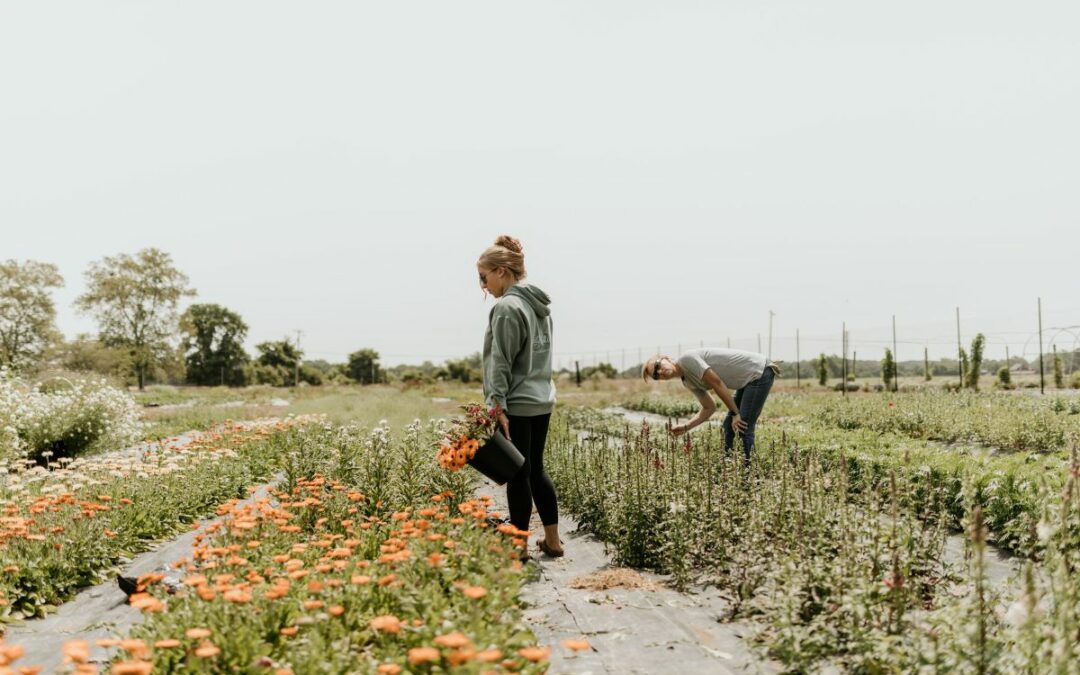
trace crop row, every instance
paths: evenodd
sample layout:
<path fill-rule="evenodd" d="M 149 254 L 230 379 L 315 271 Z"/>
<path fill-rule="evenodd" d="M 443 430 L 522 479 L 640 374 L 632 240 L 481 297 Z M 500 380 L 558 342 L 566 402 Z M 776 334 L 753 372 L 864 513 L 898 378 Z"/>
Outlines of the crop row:
<path fill-rule="evenodd" d="M 618 562 L 668 572 L 679 585 L 701 580 L 721 586 L 732 596 L 734 614 L 754 617 L 763 626 L 758 638 L 770 654 L 797 671 L 815 670 L 829 664 L 860 672 L 1070 672 L 1080 654 L 1074 638 L 1080 626 L 1080 585 L 1076 573 L 1080 546 L 1080 493 L 1076 485 L 1076 462 L 1054 477 L 1059 489 L 1040 487 L 1041 514 L 1033 526 L 1040 550 L 1025 576 L 1010 585 L 990 584 L 984 568 L 986 533 L 983 510 L 971 500 L 978 491 L 972 484 L 953 491 L 950 478 L 914 471 L 886 470 L 884 482 L 841 448 L 796 441 L 774 429 L 762 434 L 753 468 L 746 473 L 738 460 L 725 457 L 715 431 L 676 441 L 644 424 L 634 435 L 611 436 L 606 429 L 568 431 L 558 426 L 547 451 L 563 506 L 613 548 Z M 961 499 L 972 565 L 947 562 L 943 546 L 953 523 L 952 500 Z"/>

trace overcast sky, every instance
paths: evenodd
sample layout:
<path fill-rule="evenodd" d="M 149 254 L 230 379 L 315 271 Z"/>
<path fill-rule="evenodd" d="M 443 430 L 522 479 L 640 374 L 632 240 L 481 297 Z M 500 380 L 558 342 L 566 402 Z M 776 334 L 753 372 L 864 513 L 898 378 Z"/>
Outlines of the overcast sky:
<path fill-rule="evenodd" d="M 168 251 L 199 293 L 194 302 L 217 302 L 240 313 L 250 326 L 249 344 L 302 333 L 306 355 L 341 362 L 356 348 L 375 347 L 389 364 L 462 356 L 480 349 L 488 309 L 476 282 L 475 260 L 499 233 L 522 239 L 531 280 L 553 297 L 557 365 L 577 358 L 637 361 L 637 353 L 713 344 L 766 350 L 770 310 L 775 311 L 773 356 L 792 360 L 798 327 L 804 354 L 838 350 L 842 321 L 849 323 L 854 349 L 878 359 L 897 315 L 901 359 L 955 352 L 957 305 L 965 344 L 979 330 L 990 333 L 990 350 L 1034 353 L 1037 297 L 1042 296 L 1046 326 L 1080 325 L 1080 40 L 1080 6 L 1075 1 L 1014 3 L 992 0 L 761 2 L 506 2 L 159 2 L 6 2 L 0 8 L 0 257 L 57 263 L 68 284 L 56 294 L 59 328 L 70 337 L 96 327 L 72 308 L 90 261 L 154 245 Z M 1074 334 L 1059 331 L 1058 347 L 1073 347 Z"/>

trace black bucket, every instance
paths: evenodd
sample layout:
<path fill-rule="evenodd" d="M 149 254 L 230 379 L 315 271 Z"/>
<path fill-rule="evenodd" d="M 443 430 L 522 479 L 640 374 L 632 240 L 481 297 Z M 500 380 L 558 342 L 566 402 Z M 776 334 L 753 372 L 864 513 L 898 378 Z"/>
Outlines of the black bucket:
<path fill-rule="evenodd" d="M 504 436 L 501 430 L 497 430 L 488 441 L 479 447 L 474 457 L 468 463 L 473 467 L 495 483 L 502 485 L 515 477 L 523 467 L 525 460 L 523 456 L 513 443 Z"/>

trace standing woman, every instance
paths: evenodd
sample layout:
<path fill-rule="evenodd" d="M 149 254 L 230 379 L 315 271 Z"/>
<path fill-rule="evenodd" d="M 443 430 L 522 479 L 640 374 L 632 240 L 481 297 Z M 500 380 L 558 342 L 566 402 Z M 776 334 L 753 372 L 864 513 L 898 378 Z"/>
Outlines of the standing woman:
<path fill-rule="evenodd" d="M 723 423 L 725 451 L 733 450 L 736 431 L 742 434 L 744 461 L 749 464 L 754 442 L 756 424 L 780 367 L 767 361 L 766 356 L 759 353 L 727 348 L 701 348 L 687 351 L 676 360 L 664 355 L 652 356 L 642 366 L 642 377 L 647 380 L 668 380 L 678 376 L 685 387 L 693 393 L 701 405 L 699 413 L 688 423 L 671 427 L 671 434 L 678 436 L 703 423 L 710 418 L 718 408 L 710 393 L 715 392 L 728 411 Z"/>
<path fill-rule="evenodd" d="M 534 501 L 544 527 L 545 537 L 537 542 L 540 550 L 556 558 L 564 554 L 558 530 L 558 509 L 555 488 L 543 465 L 543 455 L 551 413 L 555 402 L 555 390 L 552 378 L 552 321 L 549 308 L 550 298 L 543 290 L 522 282 L 526 275 L 522 245 L 517 239 L 503 235 L 482 253 L 477 263 L 481 288 L 496 298 L 485 334 L 483 352 L 483 385 L 486 404 L 490 407 L 501 406 L 499 422 L 504 433 L 524 456 L 525 462 L 519 474 L 506 484 L 511 524 L 522 530 L 528 530 Z"/>

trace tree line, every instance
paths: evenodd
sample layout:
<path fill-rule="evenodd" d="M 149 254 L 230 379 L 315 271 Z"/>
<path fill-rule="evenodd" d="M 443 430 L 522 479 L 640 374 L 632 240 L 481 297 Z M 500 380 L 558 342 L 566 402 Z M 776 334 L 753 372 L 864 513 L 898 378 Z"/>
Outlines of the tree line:
<path fill-rule="evenodd" d="M 76 310 L 95 319 L 98 329 L 97 335 L 79 335 L 68 342 L 55 326 L 56 310 L 51 291 L 64 286 L 64 279 L 55 264 L 29 260 L 0 262 L 0 369 L 18 372 L 52 369 L 91 371 L 132 381 L 141 389 L 150 381 L 184 382 L 189 384 L 239 386 L 250 384 L 292 386 L 302 382 L 315 385 L 331 382 L 375 383 L 386 380 L 387 373 L 380 365 L 377 351 L 365 348 L 351 353 L 346 363 L 332 364 L 322 360 L 305 361 L 299 345 L 287 339 L 258 343 L 254 359 L 243 348 L 249 327 L 237 312 L 213 303 L 190 304 L 182 313 L 178 310 L 182 299 L 196 295 L 186 275 L 176 268 L 169 253 L 149 247 L 132 255 L 123 253 L 93 262 L 85 273 L 86 291 L 75 299 Z"/>

